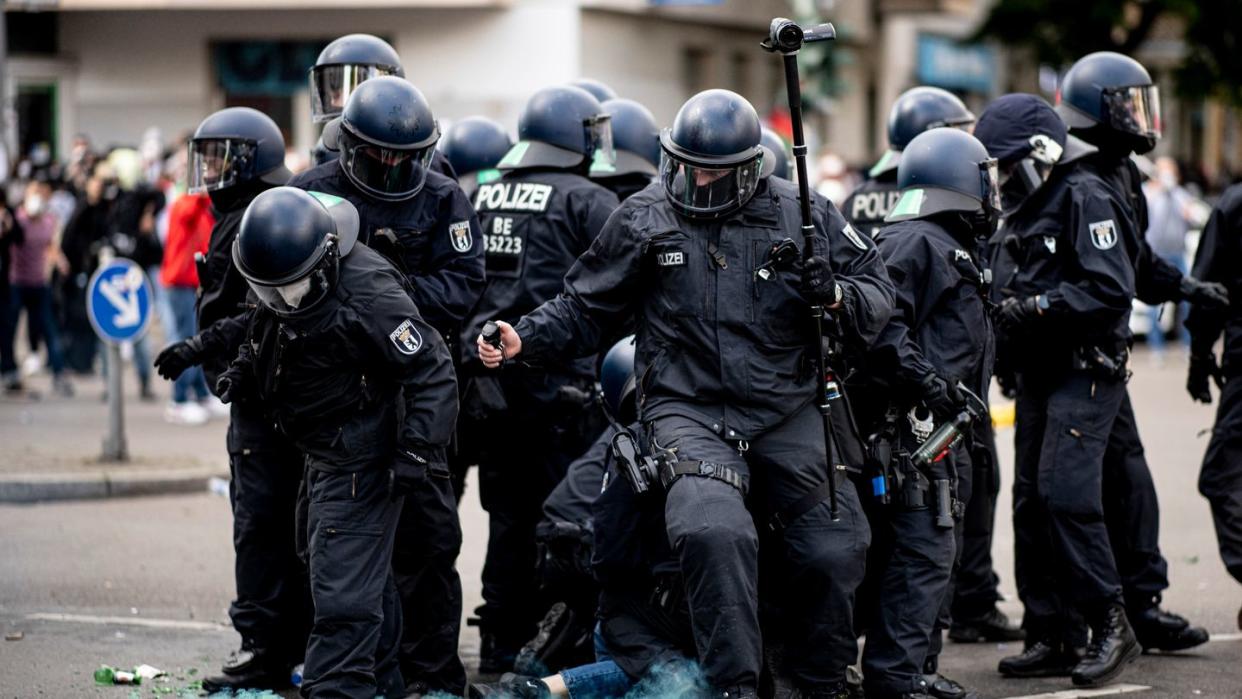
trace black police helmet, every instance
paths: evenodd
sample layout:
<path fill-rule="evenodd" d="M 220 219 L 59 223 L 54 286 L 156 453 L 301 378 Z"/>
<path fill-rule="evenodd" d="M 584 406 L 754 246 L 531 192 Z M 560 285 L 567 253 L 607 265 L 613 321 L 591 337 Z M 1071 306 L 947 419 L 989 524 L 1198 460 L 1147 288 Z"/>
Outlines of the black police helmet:
<path fill-rule="evenodd" d="M 555 86 L 539 90 L 528 101 L 518 119 L 518 141 L 499 163 L 498 168 L 502 170 L 542 167 L 576 170 L 592 159 L 601 157 L 608 161 L 615 159 L 611 138 L 610 119 L 594 96 L 581 88 L 572 86 Z"/>
<path fill-rule="evenodd" d="M 637 410 L 635 362 L 635 337 L 631 335 L 619 341 L 605 354 L 600 366 L 599 379 L 605 406 L 615 421 L 623 425 L 628 425 L 637 419 Z"/>
<path fill-rule="evenodd" d="M 581 88 L 592 94 L 601 103 L 618 98 L 618 94 L 609 86 L 601 81 L 589 78 L 581 78 L 570 82 L 570 85 Z"/>
<path fill-rule="evenodd" d="M 1101 126 L 1137 140 L 1135 150 L 1145 152 L 1151 149 L 1160 137 L 1162 129 L 1158 90 L 1147 71 L 1140 63 L 1129 57 L 1115 52 L 1096 52 L 1083 57 L 1074 63 L 1062 79 L 1058 92 L 1057 111 L 1071 129 L 1090 129 L 1096 126 Z"/>
<path fill-rule="evenodd" d="M 351 203 L 340 197 L 283 186 L 260 193 L 250 204 L 242 218 L 232 250 L 234 264 L 264 305 L 277 314 L 291 316 L 306 312 L 323 300 L 335 285 L 338 261 L 352 250 L 358 236 L 359 220 L 357 211 Z"/>
<path fill-rule="evenodd" d="M 503 126 L 493 120 L 480 116 L 471 116 L 455 122 L 446 130 L 438 145 L 440 150 L 449 162 L 459 179 L 473 177 L 481 171 L 494 170 L 499 162 L 512 147 L 513 143 Z"/>
<path fill-rule="evenodd" d="M 967 128 L 975 122 L 975 116 L 959 97 L 944 89 L 928 86 L 919 86 L 905 91 L 894 102 L 890 110 L 888 125 L 889 150 L 869 173 L 874 177 L 896 168 L 900 161 L 901 153 L 913 138 L 930 129 L 945 126 L 960 128 Z"/>
<path fill-rule="evenodd" d="M 740 209 L 755 193 L 762 170 L 761 123 L 753 106 L 738 94 L 722 89 L 711 89 L 693 96 L 680 108 L 671 128 L 661 132 L 661 144 L 664 156 L 661 165 L 661 175 L 669 204 L 681 214 L 692 217 L 710 219 L 726 216 Z"/>
<path fill-rule="evenodd" d="M 616 151 L 616 163 L 611 167 L 605 162 L 594 163 L 590 173 L 592 177 L 603 178 L 632 174 L 655 175 L 660 161 L 660 147 L 659 130 L 654 117 L 648 109 L 636 101 L 617 98 L 603 102 L 601 106 L 604 112 L 610 116 L 613 143 Z"/>
<path fill-rule="evenodd" d="M 935 214 L 952 211 L 974 214 L 981 213 L 994 217 L 1000 212 L 1000 206 L 997 162 L 977 138 L 958 129 L 939 127 L 916 136 L 906 147 L 898 170 L 898 184 L 903 194 L 885 220 L 891 222 L 928 217 Z"/>
<path fill-rule="evenodd" d="M 318 166 L 336 159 L 339 153 L 328 148 L 325 144 L 322 135 L 317 140 L 311 151 L 311 159 L 314 166 Z"/>
<path fill-rule="evenodd" d="M 764 162 L 762 176 L 775 176 L 792 181 L 795 177 L 785 141 L 774 131 L 764 126 L 761 135 L 761 146 L 765 149 Z"/>
<path fill-rule="evenodd" d="M 245 107 L 232 107 L 215 112 L 200 123 L 188 145 L 189 189 L 195 193 L 218 191 L 249 182 L 257 181 L 277 185 L 285 184 L 293 176 L 285 166 L 285 144 L 279 128 L 271 118 L 259 111 Z"/>
<path fill-rule="evenodd" d="M 399 56 L 392 46 L 380 38 L 367 34 L 350 34 L 339 38 L 330 43 L 322 50 L 310 72 L 310 90 L 312 102 L 312 118 L 317 123 L 327 121 L 340 114 L 352 92 L 362 83 L 372 78 L 387 75 L 405 77 Z"/>
<path fill-rule="evenodd" d="M 351 96 L 340 119 L 329 123 L 323 134 L 324 145 L 339 152 L 342 168 L 351 181 L 368 195 L 385 200 L 397 201 L 411 198 L 421 190 L 440 134 L 429 104 L 419 90 L 405 79 L 392 75 L 368 80 L 357 88 Z"/>

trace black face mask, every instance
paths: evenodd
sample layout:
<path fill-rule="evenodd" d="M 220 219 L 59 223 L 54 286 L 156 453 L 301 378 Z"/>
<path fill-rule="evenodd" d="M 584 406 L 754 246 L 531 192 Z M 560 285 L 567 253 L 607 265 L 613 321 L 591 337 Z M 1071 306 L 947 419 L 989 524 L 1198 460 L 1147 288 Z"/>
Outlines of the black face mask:
<path fill-rule="evenodd" d="M 232 187 L 208 192 L 213 208 L 222 213 L 228 213 L 246 207 L 257 195 L 274 186 L 259 180 L 252 180 L 247 182 L 240 183 Z"/>
<path fill-rule="evenodd" d="M 1120 132 L 1103 125 L 1096 125 L 1086 129 L 1074 129 L 1073 134 L 1098 148 L 1101 156 L 1108 159 L 1121 159 L 1128 158 L 1132 153 L 1143 154 L 1150 152 L 1156 146 L 1156 138 L 1141 136 Z"/>

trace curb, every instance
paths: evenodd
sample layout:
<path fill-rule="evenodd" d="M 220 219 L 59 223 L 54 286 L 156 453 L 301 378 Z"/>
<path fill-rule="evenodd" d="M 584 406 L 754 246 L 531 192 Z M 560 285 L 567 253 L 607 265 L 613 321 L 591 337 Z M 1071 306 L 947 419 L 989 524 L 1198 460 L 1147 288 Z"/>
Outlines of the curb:
<path fill-rule="evenodd" d="M 72 500 L 95 499 L 206 492 L 211 478 L 229 479 L 229 472 L 214 468 L 202 469 L 152 469 L 130 470 L 120 468 L 91 473 L 52 473 L 0 474 L 0 504 L 12 504 Z"/>

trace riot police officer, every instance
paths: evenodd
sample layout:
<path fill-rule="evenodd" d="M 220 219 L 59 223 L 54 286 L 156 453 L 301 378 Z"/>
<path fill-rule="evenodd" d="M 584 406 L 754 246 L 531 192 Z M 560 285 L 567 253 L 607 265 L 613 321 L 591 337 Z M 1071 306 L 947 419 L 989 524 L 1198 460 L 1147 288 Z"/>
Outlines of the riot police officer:
<path fill-rule="evenodd" d="M 763 127 L 761 135 L 761 146 L 765 149 L 764 172 L 785 179 L 793 181 L 797 175 L 792 168 L 786 143 L 778 134 L 769 128 Z"/>
<path fill-rule="evenodd" d="M 230 617 L 242 640 L 240 649 L 225 662 L 222 675 L 203 680 L 208 691 L 248 688 L 280 688 L 288 685 L 289 670 L 304 657 L 310 612 L 305 586 L 305 574 L 294 549 L 294 508 L 301 475 L 301 455 L 285 436 L 276 433 L 256 402 L 240 400 L 232 402 L 227 440 L 231 477 L 230 497 L 233 513 L 234 568 L 237 597 L 230 606 Z M 206 257 L 199 262 L 198 327 L 204 330 L 218 324 L 229 331 L 215 334 L 223 341 L 209 345 L 200 334 L 167 347 L 154 362 L 161 375 L 171 379 L 193 364 L 201 364 L 212 391 L 241 344 L 243 325 L 240 319 L 249 288 L 232 263 L 231 249 L 246 208 L 259 193 L 288 181 L 290 174 L 284 165 L 285 147 L 279 128 L 269 117 L 251 108 L 233 107 L 214 113 L 201 123 L 189 143 L 189 191 L 208 193 L 216 216 Z"/>
<path fill-rule="evenodd" d="M 311 160 L 317 166 L 337 159 L 336 146 L 325 140 L 327 124 L 340 117 L 352 94 L 362 83 L 375 77 L 393 76 L 404 78 L 405 73 L 396 50 L 382 39 L 368 34 L 349 34 L 330 42 L 321 52 L 309 72 L 312 121 L 325 129 L 312 149 Z M 451 178 L 456 176 L 448 162 L 441 153 L 433 152 L 430 166 L 432 170 Z"/>
<path fill-rule="evenodd" d="M 1180 651 L 1208 641 L 1207 631 L 1160 607 L 1162 593 L 1168 587 L 1167 564 L 1159 549 L 1159 504 L 1135 420 L 1133 408 L 1127 392 L 1109 437 L 1105 484 L 1106 510 L 1114 552 L 1125 590 L 1128 614 L 1143 647 Z M 1074 134 L 1097 147 L 1099 152 L 1084 162 L 1122 195 L 1140 231 L 1147 231 L 1148 221 L 1145 197 L 1141 190 L 1141 177 L 1129 155 L 1151 151 L 1160 137 L 1159 91 L 1142 65 L 1125 55 L 1102 51 L 1080 58 L 1063 77 L 1057 110 Z M 1192 277 L 1184 277 L 1178 269 L 1154 254 L 1142 235 L 1137 280 L 1137 298 L 1152 305 L 1183 300 L 1197 306 L 1220 307 L 1229 302 L 1225 288 L 1217 284 L 1205 284 Z"/>
<path fill-rule="evenodd" d="M 673 455 L 662 477 L 667 534 L 680 568 L 699 661 L 714 689 L 731 697 L 754 696 L 759 677 L 761 647 L 758 613 L 758 532 L 743 497 L 753 483 L 763 494 L 758 519 L 783 524 L 778 551 L 789 600 L 800 610 L 788 627 L 791 673 L 807 696 L 841 696 L 846 671 L 857 653 L 851 626 L 853 591 L 861 579 L 868 532 L 855 491 L 839 465 L 829 470 L 822 417 L 812 403 L 815 383 L 808 374 L 810 346 L 819 351 L 821 338 L 811 338 L 810 304 L 823 304 L 840 324 L 842 341 L 861 348 L 874 339 L 891 312 L 892 289 L 874 246 L 848 226 L 831 204 L 817 195 L 812 202 L 817 249 L 804 263 L 797 263 L 797 244 L 787 237 L 800 232 L 796 186 L 782 179 L 762 176 L 759 116 L 739 94 L 711 89 L 689 99 L 662 138 L 661 187 L 651 187 L 627 200 L 567 276 L 563 294 L 529 312 L 514 326 L 500 323 L 503 353 L 479 339 L 480 355 L 487 366 L 498 366 L 503 359 L 562 361 L 589 354 L 632 315 L 636 326 L 639 413 L 651 451 Z M 832 521 L 823 485 L 836 478 L 840 521 Z M 797 518 L 780 518 L 812 493 L 815 500 Z"/>
<path fill-rule="evenodd" d="M 467 376 L 459 444 L 476 447 L 481 502 L 489 515 L 489 541 L 483 572 L 483 605 L 477 610 L 482 641 L 480 672 L 500 672 L 511 668 L 517 650 L 534 635 L 537 621 L 543 613 L 534 584 L 535 530 L 543 501 L 564 475 L 567 466 L 593 442 L 604 425 L 590 402 L 595 363 L 590 359 L 545 366 L 512 365 L 499 375 L 483 375 L 476 361 L 462 366 Z M 480 186 L 474 200 L 486 241 L 487 285 L 462 334 L 463 347 L 473 343 L 479 327 L 490 318 L 512 321 L 556 295 L 570 266 L 591 244 L 618 202 L 614 194 L 586 178 L 592 161 L 613 161 L 609 118 L 595 98 L 581 88 L 562 86 L 542 89 L 529 99 L 518 120 L 518 141 L 500 163 L 501 179 Z"/>
<path fill-rule="evenodd" d="M 659 132 L 654 117 L 647 108 L 635 101 L 626 99 L 612 99 L 602 103 L 602 110 L 610 116 L 613 142 L 616 153 L 615 163 L 603 161 L 591 165 L 590 177 L 611 191 L 622 201 L 646 187 L 653 181 L 660 161 Z"/>
<path fill-rule="evenodd" d="M 1220 403 L 1211 437 L 1203 459 L 1198 485 L 1199 491 L 1210 503 L 1221 556 L 1227 570 L 1237 581 L 1242 582 L 1242 503 L 1238 500 L 1242 489 L 1242 459 L 1238 458 L 1239 434 L 1242 430 L 1242 404 L 1238 401 L 1242 383 L 1238 376 L 1242 345 L 1239 340 L 1239 310 L 1232 307 L 1222 312 L 1193 307 L 1185 323 L 1192 337 L 1187 388 L 1193 399 L 1205 403 L 1211 403 L 1210 381 L 1214 380 L 1220 390 Z M 1214 207 L 1200 240 L 1193 269 L 1194 276 L 1205 281 L 1227 284 L 1236 295 L 1238 287 L 1238 270 L 1242 268 L 1242 236 L 1242 185 L 1235 185 L 1226 190 Z M 1223 332 L 1224 344 L 1221 360 L 1218 365 L 1213 347 Z M 1237 623 L 1242 630 L 1242 610 Z"/>
<path fill-rule="evenodd" d="M 988 418 L 984 404 L 969 402 L 962 389 L 976 396 L 987 395 L 994 352 L 980 242 L 991 236 L 1001 208 L 996 162 L 973 136 L 952 128 L 935 128 L 918 135 L 905 147 L 897 176 L 902 195 L 875 240 L 896 288 L 896 309 L 886 328 L 867 353 L 866 391 L 853 393 L 857 397 L 885 396 L 890 398 L 869 416 L 859 415 L 864 433 L 882 435 L 891 463 L 878 465 L 886 502 L 873 499 L 868 508 L 874 535 L 867 575 L 878 589 L 868 620 L 862 664 L 867 697 L 977 696 L 948 679 L 923 676 L 930 657 L 933 674 L 939 644 L 929 645 L 939 612 L 951 592 L 950 577 L 956 552 L 955 529 L 960 532 L 961 504 L 970 499 L 971 453 L 962 443 L 935 463 L 916 463 L 911 456 L 937 427 L 964 414 L 979 422 Z"/>
<path fill-rule="evenodd" d="M 846 199 L 842 212 L 853 225 L 867 235 L 872 236 L 884 225 L 886 216 L 898 199 L 897 171 L 903 149 L 915 136 L 931 128 L 946 126 L 969 130 L 975 122 L 975 116 L 958 97 L 941 88 L 922 86 L 910 89 L 900 95 L 891 107 L 887 127 L 889 148 L 868 172 L 868 178 Z"/>
<path fill-rule="evenodd" d="M 597 99 L 601 104 L 607 101 L 616 99 L 619 97 L 615 90 L 601 81 L 591 78 L 584 77 L 570 82 L 570 85 L 584 90 Z"/>
<path fill-rule="evenodd" d="M 245 213 L 233 247 L 233 261 L 260 303 L 247 316 L 246 339 L 225 377 L 222 399 L 255 396 L 271 420 L 305 455 L 300 527 L 309 567 L 315 620 L 307 649 L 302 688 L 303 696 L 400 696 L 405 691 L 396 654 L 401 636 L 401 611 L 391 561 L 403 499 L 443 469 L 457 411 L 456 383 L 448 349 L 438 332 L 421 317 L 407 290 L 408 280 L 380 255 L 358 240 L 359 215 L 349 202 L 336 196 L 281 186 L 255 198 Z"/>
<path fill-rule="evenodd" d="M 1129 316 L 1139 255 L 1139 234 L 1121 196 L 1083 164 L 1084 149 L 1075 146 L 1071 159 L 1067 131 L 1050 106 L 1034 95 L 1009 95 L 991 104 L 982 117 L 975 132 L 1000 162 L 1011 203 L 995 253 L 997 320 L 1003 346 L 1017 381 L 1014 506 L 1015 552 L 1019 594 L 1025 606 L 1026 651 L 1000 661 L 1000 672 L 1013 676 L 1071 675 L 1075 684 L 1089 686 L 1111 681 L 1142 651 L 1125 613 L 1125 600 L 1104 517 L 1104 469 L 1106 441 L 1124 399 Z M 1075 648 L 1082 643 L 1071 620 L 1079 614 L 1091 629 L 1090 644 L 1080 660 Z"/>
<path fill-rule="evenodd" d="M 456 121 L 445 131 L 440 140 L 438 146 L 456 174 L 458 182 L 468 199 L 473 197 L 479 185 L 499 178 L 500 174 L 496 166 L 513 145 L 511 138 L 504 128 L 495 121 L 479 116 L 473 116 Z"/>
<path fill-rule="evenodd" d="M 416 87 L 402 78 L 385 76 L 368 80 L 354 90 L 339 120 L 332 123 L 325 132 L 339 159 L 303 173 L 289 183 L 295 187 L 332 194 L 349 200 L 359 212 L 362 241 L 391 261 L 410 283 L 410 295 L 425 320 L 445 337 L 452 337 L 484 287 L 483 248 L 475 212 L 455 181 L 428 168 L 440 133 L 428 104 Z M 393 558 L 406 621 L 401 650 L 402 673 L 415 689 L 460 693 L 465 685 L 465 671 L 458 654 L 462 598 L 460 578 L 454 566 L 461 546 L 461 529 L 449 471 L 435 463 L 426 480 L 414 486 L 406 497 Z"/>

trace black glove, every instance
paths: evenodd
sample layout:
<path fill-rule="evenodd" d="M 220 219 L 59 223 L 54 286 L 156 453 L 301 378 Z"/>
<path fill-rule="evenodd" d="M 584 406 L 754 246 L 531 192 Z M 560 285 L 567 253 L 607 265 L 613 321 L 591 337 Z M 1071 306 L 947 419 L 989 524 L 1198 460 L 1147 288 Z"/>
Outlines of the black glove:
<path fill-rule="evenodd" d="M 392 467 L 389 471 L 389 494 L 392 499 L 403 496 L 411 492 L 416 487 L 426 481 L 432 460 L 439 458 L 426 450 L 414 450 L 398 446 Z"/>
<path fill-rule="evenodd" d="M 967 402 L 965 397 L 957 387 L 935 374 L 928 374 L 920 381 L 921 391 L 921 398 L 923 402 L 937 420 L 942 421 L 950 420 L 967 409 Z"/>
<path fill-rule="evenodd" d="M 1211 310 L 1227 308 L 1230 303 L 1228 289 L 1222 284 L 1211 282 L 1203 282 L 1189 276 L 1185 276 L 1178 287 L 1182 299 L 1194 305 L 1207 310 Z"/>
<path fill-rule="evenodd" d="M 1039 315 L 1038 297 L 1034 296 L 1023 298 L 1011 297 L 1004 299 L 997 309 L 995 320 L 1000 329 L 1006 331 L 1012 331 L 1024 324 L 1030 319 Z"/>
<path fill-rule="evenodd" d="M 1207 404 L 1211 404 L 1212 398 L 1209 386 L 1209 379 L 1213 379 L 1219 389 L 1223 389 L 1224 383 L 1223 376 L 1214 356 L 1211 352 L 1205 353 L 1191 353 L 1187 381 L 1187 390 L 1193 400 Z"/>
<path fill-rule="evenodd" d="M 836 280 L 828 259 L 817 255 L 802 263 L 799 290 L 805 300 L 810 304 L 832 306 L 841 300 L 842 291 Z"/>
<path fill-rule="evenodd" d="M 201 339 L 196 335 L 181 341 L 172 344 L 163 349 L 154 361 L 154 366 L 161 377 L 170 380 L 175 380 L 187 369 L 202 362 L 203 345 Z"/>

